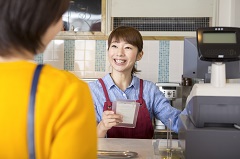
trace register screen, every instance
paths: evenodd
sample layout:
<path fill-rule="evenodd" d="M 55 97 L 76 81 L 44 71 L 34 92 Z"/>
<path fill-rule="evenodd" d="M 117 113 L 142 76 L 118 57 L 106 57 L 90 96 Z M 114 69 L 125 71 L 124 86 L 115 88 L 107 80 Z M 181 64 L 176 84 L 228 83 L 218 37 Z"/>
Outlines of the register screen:
<path fill-rule="evenodd" d="M 235 45 L 236 41 L 236 33 L 203 33 L 203 43 L 234 43 Z"/>

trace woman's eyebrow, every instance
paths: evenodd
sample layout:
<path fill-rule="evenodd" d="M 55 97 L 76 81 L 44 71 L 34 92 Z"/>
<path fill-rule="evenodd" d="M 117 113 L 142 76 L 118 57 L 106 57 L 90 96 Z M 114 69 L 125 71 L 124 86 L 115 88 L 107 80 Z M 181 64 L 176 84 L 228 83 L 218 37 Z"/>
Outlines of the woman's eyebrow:
<path fill-rule="evenodd" d="M 110 42 L 112 43 L 119 43 L 119 41 L 115 41 L 117 40 Z"/>

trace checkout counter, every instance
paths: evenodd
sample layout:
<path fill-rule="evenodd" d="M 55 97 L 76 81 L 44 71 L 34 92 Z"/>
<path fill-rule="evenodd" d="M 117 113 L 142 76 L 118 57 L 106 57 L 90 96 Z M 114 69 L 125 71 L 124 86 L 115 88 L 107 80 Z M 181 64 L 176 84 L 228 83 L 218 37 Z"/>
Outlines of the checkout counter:
<path fill-rule="evenodd" d="M 175 151 L 177 152 L 172 155 L 167 153 L 166 148 L 167 150 L 167 140 L 165 139 L 154 140 L 148 139 L 132 139 L 112 138 L 99 138 L 98 141 L 98 158 L 100 159 L 104 158 L 113 159 L 124 159 L 128 158 L 147 159 L 183 159 L 182 153 L 181 149 L 178 144 L 178 140 L 172 140 L 172 149 L 177 150 Z M 173 157 L 173 155 L 177 156 L 178 157 Z"/>

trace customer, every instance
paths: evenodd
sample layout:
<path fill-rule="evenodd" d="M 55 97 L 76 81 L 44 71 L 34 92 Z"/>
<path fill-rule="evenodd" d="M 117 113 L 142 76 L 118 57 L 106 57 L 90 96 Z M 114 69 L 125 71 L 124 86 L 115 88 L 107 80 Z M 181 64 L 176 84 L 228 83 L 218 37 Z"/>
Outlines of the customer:
<path fill-rule="evenodd" d="M 29 156 L 27 130 L 32 128 L 27 126 L 28 105 L 30 96 L 31 85 L 34 71 L 37 65 L 34 61 L 34 55 L 44 51 L 47 45 L 62 28 L 62 14 L 67 10 L 69 1 L 70 0 L 0 0 L 0 133 L 0 145 L 1 149 L 0 154 L 0 159 L 27 159 Z M 40 74 L 36 92 L 34 132 L 35 140 L 35 151 L 37 159 L 92 159 L 97 158 L 97 142 L 96 119 L 94 115 L 94 108 L 89 88 L 87 84 L 80 80 L 70 73 L 56 69 L 51 66 L 46 64 L 43 68 Z"/>
<path fill-rule="evenodd" d="M 181 111 L 171 106 L 168 100 L 154 83 L 143 79 L 143 85 L 141 86 L 139 78 L 134 75 L 138 71 L 135 67 L 135 62 L 141 60 L 143 53 L 143 42 L 141 34 L 135 28 L 122 26 L 112 31 L 108 39 L 108 58 L 113 71 L 102 78 L 103 83 L 101 84 L 99 80 L 89 83 L 90 88 L 93 96 L 98 125 L 97 127 L 98 137 L 121 138 L 152 138 L 154 130 L 152 124 L 153 119 L 156 118 L 162 121 L 166 126 L 170 126 L 170 120 L 172 123 L 172 130 L 178 133 L 177 121 L 178 123 L 178 117 Z M 112 110 L 112 102 L 120 99 L 124 99 L 135 100 L 141 104 L 138 114 L 137 122 L 135 128 L 114 127 L 123 121 L 121 114 L 115 114 Z M 110 100 L 111 101 L 106 101 L 108 95 Z M 104 92 L 104 86 L 106 89 Z"/>

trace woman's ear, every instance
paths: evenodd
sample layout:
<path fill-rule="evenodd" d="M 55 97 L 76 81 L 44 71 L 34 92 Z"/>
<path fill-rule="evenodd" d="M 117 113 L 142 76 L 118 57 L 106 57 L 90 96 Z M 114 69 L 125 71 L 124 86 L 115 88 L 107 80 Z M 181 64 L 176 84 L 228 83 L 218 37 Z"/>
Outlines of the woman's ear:
<path fill-rule="evenodd" d="M 143 52 L 142 50 L 139 54 L 138 52 L 137 59 L 137 61 L 141 60 L 142 57 L 144 53 Z"/>

